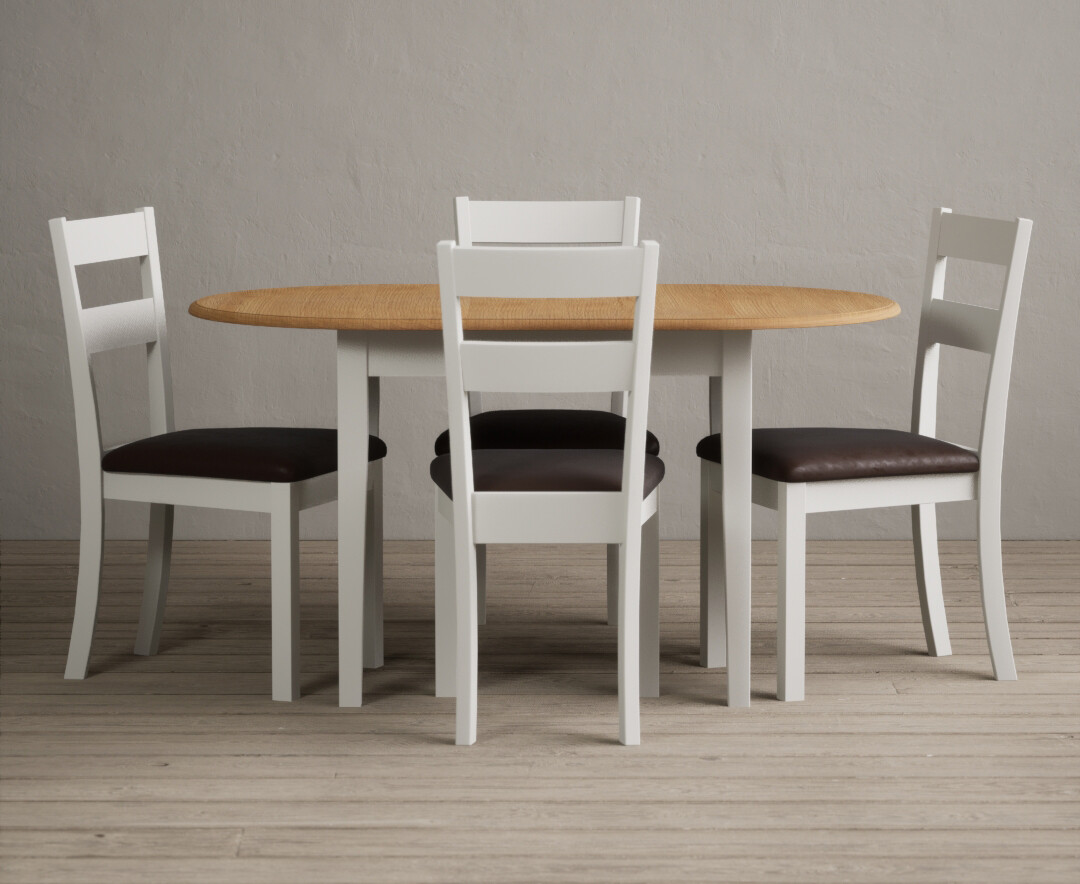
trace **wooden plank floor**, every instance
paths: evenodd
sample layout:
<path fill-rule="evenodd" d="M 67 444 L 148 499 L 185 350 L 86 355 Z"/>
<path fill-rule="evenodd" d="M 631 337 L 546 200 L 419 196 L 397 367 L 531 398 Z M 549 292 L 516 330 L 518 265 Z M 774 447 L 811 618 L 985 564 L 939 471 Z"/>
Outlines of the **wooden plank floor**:
<path fill-rule="evenodd" d="M 357 711 L 336 708 L 335 546 L 315 541 L 303 546 L 303 699 L 290 705 L 270 701 L 268 547 L 260 542 L 178 543 L 161 653 L 152 659 L 131 656 L 144 555 L 142 543 L 109 543 L 91 677 L 81 683 L 62 680 L 78 558 L 75 543 L 10 541 L 0 546 L 0 882 L 146 882 L 545 881 L 1075 882 L 1080 868 L 1080 543 L 1009 543 L 1005 566 L 1019 682 L 991 681 L 972 543 L 943 543 L 941 560 L 955 655 L 935 660 L 925 656 L 909 543 L 811 543 L 808 556 L 807 702 L 783 705 L 775 700 L 775 546 L 754 545 L 754 707 L 742 711 L 724 707 L 725 675 L 697 667 L 697 544 L 668 542 L 662 548 L 662 698 L 642 701 L 642 747 L 617 746 L 614 631 L 605 625 L 602 548 L 491 548 L 489 624 L 481 630 L 479 741 L 473 748 L 453 747 L 453 701 L 433 698 L 432 544 L 390 541 L 386 549 L 386 666 L 366 676 L 367 704 Z"/>

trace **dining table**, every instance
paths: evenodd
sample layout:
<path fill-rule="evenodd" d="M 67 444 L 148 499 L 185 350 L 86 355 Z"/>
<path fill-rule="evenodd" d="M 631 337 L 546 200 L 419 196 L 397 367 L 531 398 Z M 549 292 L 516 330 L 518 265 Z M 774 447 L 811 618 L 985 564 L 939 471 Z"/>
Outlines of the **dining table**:
<path fill-rule="evenodd" d="M 660 284 L 657 289 L 652 364 L 653 376 L 708 377 L 708 432 L 721 434 L 722 505 L 722 579 L 713 581 L 701 597 L 701 665 L 727 668 L 727 704 L 735 708 L 751 705 L 751 602 L 752 356 L 754 331 L 825 327 L 872 322 L 899 315 L 900 305 L 886 297 L 860 292 L 786 286 L 723 284 Z M 366 493 L 368 486 L 368 436 L 379 431 L 380 377 L 444 377 L 439 287 L 434 284 L 357 284 L 255 289 L 208 295 L 190 304 L 189 314 L 207 320 L 253 326 L 336 331 L 338 463 L 338 550 L 339 706 L 360 707 L 363 697 L 363 669 L 382 666 L 382 586 L 365 586 Z M 632 328 L 632 301 L 589 299 L 474 299 L 463 303 L 464 330 L 481 336 L 542 339 L 626 335 Z"/>

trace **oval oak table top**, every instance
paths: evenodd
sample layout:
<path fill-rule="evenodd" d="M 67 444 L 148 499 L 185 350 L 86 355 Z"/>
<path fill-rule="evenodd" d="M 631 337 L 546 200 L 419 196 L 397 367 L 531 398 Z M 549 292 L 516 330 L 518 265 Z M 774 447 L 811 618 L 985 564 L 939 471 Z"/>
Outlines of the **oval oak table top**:
<path fill-rule="evenodd" d="M 434 331 L 442 329 L 438 284 L 380 284 L 294 287 L 250 290 L 201 297 L 188 308 L 191 315 L 208 320 L 258 326 L 339 330 Z M 899 304 L 883 296 L 857 292 L 796 287 L 711 284 L 660 284 L 657 289 L 655 324 L 656 330 L 748 330 L 837 326 L 882 320 L 900 314 Z M 628 299 L 465 299 L 462 306 L 465 328 L 476 331 L 569 330 L 624 330 L 632 328 L 632 302 Z"/>

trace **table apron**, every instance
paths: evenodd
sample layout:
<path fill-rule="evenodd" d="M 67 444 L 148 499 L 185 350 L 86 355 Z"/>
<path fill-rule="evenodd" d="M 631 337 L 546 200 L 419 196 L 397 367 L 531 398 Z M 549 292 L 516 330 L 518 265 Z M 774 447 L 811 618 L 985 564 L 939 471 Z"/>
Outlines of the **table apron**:
<path fill-rule="evenodd" d="M 445 374 L 444 366 L 442 332 L 438 331 L 403 332 L 397 331 L 341 331 L 338 337 L 357 341 L 366 339 L 368 351 L 368 372 L 371 377 L 441 377 Z M 652 372 L 653 376 L 693 376 L 720 377 L 722 371 L 724 331 L 678 330 L 659 330 L 654 333 Z M 618 333 L 566 332 L 499 333 L 483 333 L 484 339 L 547 340 L 601 339 L 627 337 Z"/>

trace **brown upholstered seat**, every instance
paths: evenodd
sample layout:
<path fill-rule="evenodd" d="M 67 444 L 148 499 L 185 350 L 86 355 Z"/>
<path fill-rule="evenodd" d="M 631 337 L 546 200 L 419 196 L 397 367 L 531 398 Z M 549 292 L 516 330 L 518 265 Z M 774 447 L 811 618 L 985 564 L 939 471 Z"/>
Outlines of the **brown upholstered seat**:
<path fill-rule="evenodd" d="M 241 428 L 210 428 L 183 430 L 149 437 L 110 450 L 101 458 L 104 471 L 272 482 L 294 482 L 335 471 L 337 467 L 337 432 L 331 428 L 245 427 Z M 388 453 L 385 443 L 376 436 L 370 436 L 368 452 L 369 461 L 381 459 Z"/>
<path fill-rule="evenodd" d="M 593 492 L 620 491 L 622 483 L 622 451 L 609 449 L 486 449 L 473 451 L 474 486 L 476 491 L 576 491 Z M 434 459 L 430 466 L 430 477 L 447 496 L 452 497 L 450 454 L 444 454 Z M 659 484 L 665 473 L 664 462 L 654 455 L 645 455 L 644 496 L 648 496 Z"/>
<path fill-rule="evenodd" d="M 933 438 L 899 430 L 807 427 L 754 429 L 752 464 L 754 474 L 777 481 L 795 483 L 878 477 L 976 472 L 979 468 L 979 459 L 976 453 L 956 445 Z M 718 463 L 721 459 L 720 434 L 714 434 L 701 440 L 697 447 L 698 457 Z"/>
<path fill-rule="evenodd" d="M 541 449 L 562 448 L 585 449 L 621 449 L 624 443 L 625 429 L 625 418 L 617 414 L 598 410 L 548 409 L 511 409 L 483 412 L 471 417 L 471 435 L 474 450 L 496 448 L 509 449 L 520 448 Z M 435 455 L 448 454 L 450 449 L 449 429 L 437 436 L 435 444 Z M 658 438 L 651 432 L 646 433 L 646 454 L 658 455 L 660 448 Z"/>

